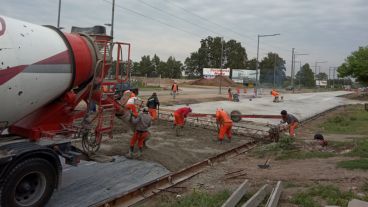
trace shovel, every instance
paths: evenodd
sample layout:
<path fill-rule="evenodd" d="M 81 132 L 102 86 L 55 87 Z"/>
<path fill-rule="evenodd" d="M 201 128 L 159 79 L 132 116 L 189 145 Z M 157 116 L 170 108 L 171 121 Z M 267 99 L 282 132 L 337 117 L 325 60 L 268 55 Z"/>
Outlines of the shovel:
<path fill-rule="evenodd" d="M 258 167 L 262 169 L 266 169 L 270 167 L 270 165 L 268 163 L 270 159 L 269 157 L 264 164 L 259 164 Z"/>

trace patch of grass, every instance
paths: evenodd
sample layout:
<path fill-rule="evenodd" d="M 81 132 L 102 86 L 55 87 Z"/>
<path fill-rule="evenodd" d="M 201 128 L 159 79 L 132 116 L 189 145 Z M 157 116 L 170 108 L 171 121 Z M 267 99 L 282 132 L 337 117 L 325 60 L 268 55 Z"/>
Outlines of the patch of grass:
<path fill-rule="evenodd" d="M 294 194 L 291 200 L 291 202 L 298 205 L 302 207 L 317 207 L 322 206 L 318 203 L 322 203 L 319 201 L 321 200 L 325 201 L 328 205 L 336 205 L 344 207 L 347 206 L 348 202 L 352 199 L 357 197 L 353 192 L 349 191 L 342 192 L 340 189 L 335 186 L 331 185 L 318 185 L 310 188 L 305 191 Z"/>
<path fill-rule="evenodd" d="M 309 152 L 297 150 L 293 150 L 293 151 L 284 152 L 283 154 L 277 156 L 276 159 L 280 160 L 295 159 L 304 159 L 321 158 L 327 158 L 336 156 L 336 154 L 332 152 L 311 151 Z"/>
<path fill-rule="evenodd" d="M 278 160 L 297 159 L 301 159 L 322 158 L 327 158 L 331 157 L 336 156 L 336 154 L 331 152 L 311 151 L 303 151 L 299 149 L 298 149 L 293 145 L 294 139 L 286 136 L 280 139 L 279 142 L 261 146 L 255 149 L 255 150 L 251 153 L 257 157 L 262 158 L 267 157 L 265 156 L 273 157 Z"/>
<path fill-rule="evenodd" d="M 230 192 L 225 190 L 217 193 L 211 194 L 206 192 L 198 191 L 194 191 L 190 194 L 178 199 L 169 199 L 168 201 L 162 202 L 161 202 L 159 206 L 162 207 L 201 207 L 205 206 L 212 207 L 218 207 L 222 205 L 230 195 Z"/>
<path fill-rule="evenodd" d="M 350 153 L 346 154 L 349 156 L 365 158 L 368 158 L 368 139 L 363 139 L 365 140 L 359 140 L 356 144 L 355 146 Z"/>
<path fill-rule="evenodd" d="M 357 169 L 368 170 L 368 159 L 357 159 L 355 160 L 341 161 L 337 163 L 337 167 L 342 168 L 344 168 L 352 170 Z"/>
<path fill-rule="evenodd" d="M 291 203 L 296 204 L 301 207 L 320 207 L 320 205 L 312 198 L 314 197 L 308 194 L 309 193 L 302 192 L 294 195 L 290 201 Z"/>
<path fill-rule="evenodd" d="M 354 134 L 367 134 L 368 132 L 367 124 L 368 118 L 368 112 L 364 110 L 364 106 L 357 105 L 359 106 L 348 106 L 345 111 L 336 116 L 329 118 L 326 122 L 322 124 L 322 128 L 328 133 L 333 133 Z"/>

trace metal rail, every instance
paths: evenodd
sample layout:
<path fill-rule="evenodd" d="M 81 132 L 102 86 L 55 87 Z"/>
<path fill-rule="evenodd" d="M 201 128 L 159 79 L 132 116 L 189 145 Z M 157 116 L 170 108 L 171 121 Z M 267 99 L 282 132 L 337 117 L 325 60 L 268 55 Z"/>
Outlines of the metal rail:
<path fill-rule="evenodd" d="M 205 170 L 208 166 L 212 166 L 214 163 L 218 163 L 225 160 L 225 159 L 233 157 L 243 153 L 255 147 L 257 142 L 255 141 L 250 141 L 250 142 L 234 148 L 222 153 L 209 158 L 205 160 L 192 165 L 179 171 L 169 174 L 140 186 L 129 191 L 125 193 L 102 201 L 91 206 L 98 207 L 111 207 L 130 206 L 139 202 L 158 193 L 183 182 L 184 181 L 200 173 Z"/>

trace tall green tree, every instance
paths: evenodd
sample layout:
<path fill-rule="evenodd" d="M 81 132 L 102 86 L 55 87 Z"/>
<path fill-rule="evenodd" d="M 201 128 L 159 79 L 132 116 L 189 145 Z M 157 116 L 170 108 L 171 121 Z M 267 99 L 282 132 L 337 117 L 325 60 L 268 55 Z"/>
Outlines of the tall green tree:
<path fill-rule="evenodd" d="M 303 65 L 301 69 L 297 72 L 296 77 L 296 84 L 300 84 L 306 87 L 315 87 L 314 73 L 313 72 L 308 63 L 307 63 Z"/>
<path fill-rule="evenodd" d="M 151 77 L 153 74 L 154 76 L 154 69 L 155 69 L 153 65 L 152 64 L 151 59 L 149 55 L 146 55 L 141 57 L 141 61 L 139 63 L 138 71 L 137 71 L 139 75 L 148 75 L 146 76 Z"/>
<path fill-rule="evenodd" d="M 230 40 L 227 42 L 223 40 L 219 37 L 212 37 L 210 36 L 200 41 L 200 47 L 197 51 L 190 54 L 190 57 L 186 58 L 185 63 L 185 70 L 186 74 L 190 77 L 198 77 L 203 75 L 202 69 L 207 67 L 214 68 L 220 68 L 222 63 L 224 68 L 228 67 L 231 68 L 245 68 L 247 61 L 247 56 L 245 48 L 241 44 L 235 40 Z"/>
<path fill-rule="evenodd" d="M 327 80 L 328 79 L 328 75 L 326 73 L 322 72 L 321 72 L 317 74 L 316 77 L 317 80 Z"/>
<path fill-rule="evenodd" d="M 181 62 L 176 60 L 174 57 L 170 56 L 166 62 L 166 66 L 165 64 L 166 69 L 164 74 L 163 77 L 172 78 L 180 78 L 182 75 L 183 66 Z"/>
<path fill-rule="evenodd" d="M 263 58 L 259 65 L 260 71 L 260 79 L 261 83 L 266 83 L 273 84 L 274 78 L 274 73 L 275 75 L 275 79 L 276 85 L 282 85 L 282 84 L 286 77 L 285 70 L 286 72 L 285 61 L 284 59 L 283 59 L 276 53 L 269 52 L 266 57 Z"/>
<path fill-rule="evenodd" d="M 368 84 L 368 46 L 364 46 L 366 47 L 361 47 L 356 51 L 352 52 L 352 54 L 346 58 L 344 63 L 338 68 L 339 77 L 348 77 L 350 76 L 357 79 L 360 82 Z"/>
<path fill-rule="evenodd" d="M 250 60 L 246 62 L 246 68 L 250 70 L 256 70 L 256 62 L 257 62 L 256 58 L 252 58 L 254 59 L 250 59 Z"/>

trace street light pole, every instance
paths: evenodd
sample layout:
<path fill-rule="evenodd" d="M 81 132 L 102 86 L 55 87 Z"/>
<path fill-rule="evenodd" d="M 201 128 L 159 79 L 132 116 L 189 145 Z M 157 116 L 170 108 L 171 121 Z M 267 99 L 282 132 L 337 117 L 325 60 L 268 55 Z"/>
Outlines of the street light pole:
<path fill-rule="evenodd" d="M 276 82 L 275 84 L 276 80 L 275 78 L 276 74 L 276 59 L 277 61 L 276 57 L 276 53 L 274 53 L 274 69 L 273 73 L 274 71 L 273 84 L 273 88 L 275 88 Z"/>
<path fill-rule="evenodd" d="M 220 68 L 220 79 L 219 90 L 219 94 L 223 93 L 222 92 L 222 76 L 223 60 L 223 37 L 221 37 L 221 53 Z"/>
<path fill-rule="evenodd" d="M 60 19 L 61 5 L 61 0 L 59 0 L 58 9 L 58 15 L 57 24 L 57 28 L 60 29 Z"/>
<path fill-rule="evenodd" d="M 258 76 L 259 60 L 259 49 L 260 37 L 265 37 L 278 36 L 280 35 L 278 32 L 277 34 L 265 35 L 259 35 L 258 33 L 257 38 L 257 52 L 256 67 L 256 81 L 255 86 L 256 90 L 255 92 L 255 96 L 257 96 L 258 92 L 257 90 L 258 86 L 260 83 L 259 79 L 258 81 Z"/>

